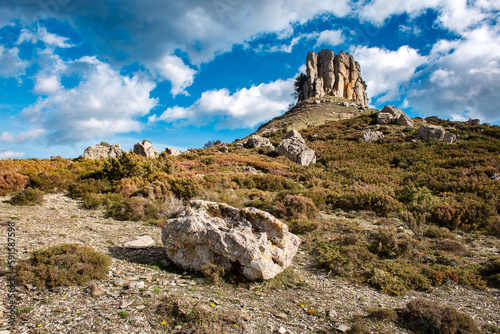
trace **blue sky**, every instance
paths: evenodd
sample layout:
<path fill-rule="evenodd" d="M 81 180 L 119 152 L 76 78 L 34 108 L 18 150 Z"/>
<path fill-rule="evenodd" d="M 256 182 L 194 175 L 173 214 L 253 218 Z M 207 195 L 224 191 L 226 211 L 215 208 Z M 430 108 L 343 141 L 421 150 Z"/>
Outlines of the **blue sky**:
<path fill-rule="evenodd" d="M 261 123 L 284 113 L 293 101 L 293 78 L 304 69 L 307 52 L 325 49 L 350 52 L 361 65 L 362 77 L 366 81 L 371 106 L 380 108 L 387 104 L 396 105 L 413 117 L 438 116 L 443 119 L 460 120 L 478 118 L 483 122 L 500 125 L 500 3 L 496 0 L 375 0 L 371 1 L 327 0 L 183 0 L 99 0 L 90 2 L 78 0 L 18 0 L 1 2 L 0 10 L 0 158 L 47 158 L 54 155 L 73 158 L 83 154 L 86 147 L 104 141 L 112 144 L 119 143 L 125 151 L 138 142 L 148 138 L 160 152 L 169 146 L 183 150 L 201 146 L 208 141 L 218 139 L 228 143 L 252 133 Z"/>

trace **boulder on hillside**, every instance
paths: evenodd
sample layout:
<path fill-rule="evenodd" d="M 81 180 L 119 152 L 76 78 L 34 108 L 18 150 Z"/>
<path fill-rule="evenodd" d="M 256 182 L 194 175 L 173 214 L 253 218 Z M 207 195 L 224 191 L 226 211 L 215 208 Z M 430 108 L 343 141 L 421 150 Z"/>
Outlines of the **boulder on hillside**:
<path fill-rule="evenodd" d="M 315 151 L 309 148 L 302 137 L 299 132 L 295 130 L 291 130 L 283 139 L 277 148 L 278 154 L 286 157 L 290 160 L 303 166 L 308 166 L 316 162 L 316 158 Z"/>
<path fill-rule="evenodd" d="M 229 151 L 229 149 L 226 144 L 223 144 L 218 150 L 218 152 L 224 153 L 228 153 Z"/>
<path fill-rule="evenodd" d="M 448 144 L 452 144 L 452 143 L 456 142 L 457 138 L 458 137 L 454 134 L 449 132 L 445 132 L 444 139 L 443 137 L 444 142 Z"/>
<path fill-rule="evenodd" d="M 159 155 L 155 148 L 153 146 L 151 142 L 147 140 L 144 140 L 134 145 L 134 149 L 133 151 L 135 154 L 143 156 L 149 158 L 157 158 Z"/>
<path fill-rule="evenodd" d="M 89 146 L 84 152 L 84 158 L 92 160 L 104 159 L 109 158 L 120 158 L 123 154 L 120 144 L 111 145 L 104 143 L 100 143 L 102 144 Z"/>
<path fill-rule="evenodd" d="M 197 200 L 191 202 L 191 206 L 176 218 L 168 220 L 162 229 L 162 239 L 168 258 L 177 265 L 185 270 L 198 271 L 205 265 L 211 262 L 224 266 L 228 270 L 238 271 L 250 280 L 269 279 L 280 273 L 290 265 L 300 243 L 300 239 L 288 231 L 288 226 L 270 214 L 254 208 L 237 209 L 226 204 Z"/>
<path fill-rule="evenodd" d="M 419 137 L 424 140 L 430 138 L 435 138 L 439 140 L 443 140 L 445 135 L 445 129 L 441 126 L 424 124 L 420 126 L 419 131 Z"/>
<path fill-rule="evenodd" d="M 370 129 L 366 130 L 368 131 L 365 131 L 362 137 L 364 141 L 370 143 L 375 142 L 383 138 L 384 138 L 384 136 L 382 132 L 378 131 L 374 131 Z"/>
<path fill-rule="evenodd" d="M 252 135 L 247 141 L 244 146 L 247 148 L 267 148 L 273 150 L 275 149 L 274 145 L 272 145 L 272 144 L 268 138 L 265 138 L 258 135 Z"/>
<path fill-rule="evenodd" d="M 393 106 L 387 105 L 381 111 L 377 116 L 377 124 L 397 124 L 403 126 L 413 126 L 413 120 L 401 110 L 398 108 Z"/>
<path fill-rule="evenodd" d="M 167 147 L 165 150 L 166 154 L 174 156 L 178 156 L 182 154 L 178 149 L 171 147 Z"/>

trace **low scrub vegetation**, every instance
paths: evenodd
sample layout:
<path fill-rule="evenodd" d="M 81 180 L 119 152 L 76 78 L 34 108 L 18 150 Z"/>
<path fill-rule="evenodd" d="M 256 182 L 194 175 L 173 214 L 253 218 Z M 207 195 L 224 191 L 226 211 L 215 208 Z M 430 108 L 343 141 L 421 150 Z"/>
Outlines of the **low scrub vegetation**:
<path fill-rule="evenodd" d="M 64 244 L 55 246 L 42 250 L 34 251 L 29 259 L 20 263 L 17 267 L 17 278 L 21 283 L 30 284 L 41 287 L 54 287 L 59 286 L 82 285 L 87 283 L 93 279 L 102 279 L 106 277 L 110 261 L 107 256 L 94 250 L 90 247 L 74 244 Z"/>

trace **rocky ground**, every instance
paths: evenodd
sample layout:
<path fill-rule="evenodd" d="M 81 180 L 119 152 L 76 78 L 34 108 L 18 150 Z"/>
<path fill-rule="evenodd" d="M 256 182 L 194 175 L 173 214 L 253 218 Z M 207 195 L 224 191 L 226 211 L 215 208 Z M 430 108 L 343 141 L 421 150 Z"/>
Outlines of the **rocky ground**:
<path fill-rule="evenodd" d="M 31 286 L 20 286 L 17 297 L 18 309 L 23 308 L 16 320 L 15 329 L 7 327 L 6 307 L 8 302 L 6 276 L 0 276 L 0 298 L 4 313 L 0 320 L 0 333 L 164 333 L 167 329 L 155 312 L 157 306 L 168 295 L 174 295 L 188 303 L 203 305 L 208 310 L 236 319 L 229 332 L 238 333 L 269 333 L 275 332 L 304 333 L 330 333 L 341 332 L 355 315 L 367 315 L 366 310 L 371 307 L 403 308 L 410 299 L 421 297 L 446 303 L 472 316 L 480 325 L 489 324 L 500 325 L 500 292 L 497 288 L 480 291 L 457 286 L 444 286 L 436 289 L 431 293 L 413 292 L 401 297 L 388 296 L 366 286 L 356 286 L 342 279 L 329 277 L 327 273 L 316 268 L 310 257 L 301 250 L 294 260 L 293 269 L 303 282 L 290 288 L 280 287 L 271 290 L 261 283 L 245 284 L 238 286 L 228 284 L 212 285 L 200 276 L 184 272 L 167 263 L 161 244 L 160 228 L 141 222 L 124 222 L 106 218 L 101 211 L 80 209 L 78 203 L 61 194 L 45 196 L 45 204 L 32 207 L 19 207 L 8 204 L 5 197 L 0 198 L 0 224 L 5 235 L 9 220 L 16 223 L 17 260 L 27 259 L 31 251 L 62 243 L 79 243 L 91 246 L 111 256 L 112 264 L 107 279 L 84 286 L 65 287 L 49 290 L 41 290 Z M 156 245 L 146 249 L 134 250 L 123 247 L 124 243 L 142 235 L 149 235 L 156 241 Z M 372 333 L 409 333 L 406 329 L 389 322 L 372 323 L 368 324 Z M 1 237 L 0 242 L 0 258 L 4 266 L 7 258 L 6 237 Z M 182 333 L 184 328 L 180 325 L 173 332 Z M 120 311 L 129 312 L 126 317 L 120 316 Z"/>

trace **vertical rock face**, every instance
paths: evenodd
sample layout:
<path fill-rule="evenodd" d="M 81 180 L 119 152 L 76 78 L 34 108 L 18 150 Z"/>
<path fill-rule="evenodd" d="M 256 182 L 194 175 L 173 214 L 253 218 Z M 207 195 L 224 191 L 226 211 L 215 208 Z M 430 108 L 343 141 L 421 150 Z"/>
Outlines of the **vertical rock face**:
<path fill-rule="evenodd" d="M 120 144 L 113 145 L 103 144 L 95 145 L 90 146 L 85 150 L 84 154 L 84 158 L 94 160 L 110 158 L 110 157 L 114 158 L 118 158 L 122 156 L 122 152 Z"/>
<path fill-rule="evenodd" d="M 134 145 L 134 153 L 148 158 L 157 158 L 159 155 L 155 148 L 153 146 L 151 142 L 147 140 L 144 140 Z"/>
<path fill-rule="evenodd" d="M 331 50 L 325 49 L 317 53 L 311 51 L 307 56 L 306 63 L 306 70 L 307 78 L 303 88 L 304 98 L 330 96 L 342 97 L 353 101 L 364 106 L 368 106 L 368 99 L 366 93 L 366 85 L 361 77 L 360 70 L 360 66 L 351 55 L 342 51 L 336 55 Z"/>

